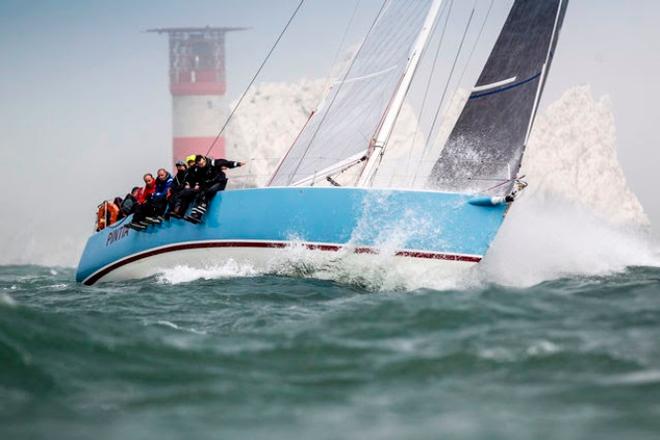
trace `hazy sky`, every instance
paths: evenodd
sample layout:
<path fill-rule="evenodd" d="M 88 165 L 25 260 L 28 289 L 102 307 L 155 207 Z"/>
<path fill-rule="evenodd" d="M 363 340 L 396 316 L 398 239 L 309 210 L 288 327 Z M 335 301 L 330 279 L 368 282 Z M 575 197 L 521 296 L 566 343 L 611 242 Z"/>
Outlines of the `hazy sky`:
<path fill-rule="evenodd" d="M 139 180 L 144 171 L 168 164 L 171 147 L 171 111 L 167 80 L 167 38 L 142 32 L 148 28 L 176 26 L 246 26 L 249 30 L 230 34 L 227 41 L 228 86 L 230 98 L 239 94 L 299 1 L 295 0 L 155 1 L 42 1 L 0 0 L 0 125 L 2 157 L 6 160 L 5 185 L 10 201 L 0 215 L 0 239 L 12 240 L 50 224 L 49 233 L 68 234 L 71 228 L 64 219 L 69 215 L 86 219 L 75 224 L 88 224 L 91 231 L 95 202 L 124 192 Z M 631 185 L 657 227 L 660 221 L 656 164 L 660 163 L 659 119 L 660 26 L 660 1 L 571 0 L 543 103 L 554 102 L 565 89 L 580 84 L 591 84 L 595 98 L 605 94 L 611 97 L 617 125 L 619 157 Z M 308 0 L 261 80 L 279 81 L 326 75 L 356 0 Z M 355 31 L 365 24 L 377 0 L 362 0 Z M 495 0 L 492 20 L 504 19 L 511 0 Z M 458 13 L 469 11 L 475 0 L 456 0 Z M 491 0 L 477 0 L 477 11 L 484 11 Z"/>

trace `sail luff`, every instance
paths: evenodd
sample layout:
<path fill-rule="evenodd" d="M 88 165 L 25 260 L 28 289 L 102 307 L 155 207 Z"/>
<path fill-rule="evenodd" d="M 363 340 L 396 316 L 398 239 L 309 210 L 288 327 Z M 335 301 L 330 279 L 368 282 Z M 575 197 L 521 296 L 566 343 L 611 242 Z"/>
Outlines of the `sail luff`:
<path fill-rule="evenodd" d="M 523 145 L 522 151 L 515 165 L 515 173 L 510 179 L 517 177 L 522 164 L 523 159 L 536 116 L 544 87 L 554 54 L 558 39 L 558 32 L 563 22 L 563 15 L 565 13 L 568 0 L 559 0 L 558 6 L 550 42 L 545 61 L 543 65 L 539 85 L 537 91 L 531 116 Z M 505 190 L 510 191 L 514 182 L 510 182 Z"/>
<path fill-rule="evenodd" d="M 528 142 L 536 115 L 542 92 L 547 78 L 547 74 L 549 67 L 557 41 L 557 33 L 558 27 L 562 13 L 563 0 L 560 0 L 556 16 L 550 43 L 542 70 L 539 87 L 538 87 L 533 109 L 526 135 L 524 145 L 526 146 Z"/>
<path fill-rule="evenodd" d="M 364 186 L 369 184 L 377 170 L 380 159 L 384 153 L 386 144 L 390 137 L 397 119 L 400 113 L 423 53 L 424 53 L 438 17 L 443 0 L 435 0 L 430 8 L 424 23 L 416 41 L 411 51 L 408 63 L 398 87 L 394 93 L 390 104 L 384 113 L 382 121 L 377 130 L 370 145 L 368 158 L 357 184 L 359 186 Z"/>

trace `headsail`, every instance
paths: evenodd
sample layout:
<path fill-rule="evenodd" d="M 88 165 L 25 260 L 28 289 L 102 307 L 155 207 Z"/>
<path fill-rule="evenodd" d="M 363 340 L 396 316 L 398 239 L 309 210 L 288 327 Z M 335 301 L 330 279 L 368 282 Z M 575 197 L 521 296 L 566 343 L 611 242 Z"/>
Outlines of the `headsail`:
<path fill-rule="evenodd" d="M 270 185 L 289 185 L 312 180 L 315 174 L 346 164 L 348 159 L 366 154 L 370 142 L 392 98 L 394 91 L 401 80 L 413 44 L 428 13 L 432 0 L 386 0 L 384 5 L 375 23 L 363 42 L 344 78 L 335 84 L 324 104 L 310 120 L 294 143 L 273 177 Z"/>
<path fill-rule="evenodd" d="M 493 193 L 500 194 L 507 192 L 511 185 L 505 183 L 516 177 L 552 58 L 567 5 L 568 0 L 516 0 L 483 70 L 438 160 L 434 166 L 428 182 L 428 187 L 450 191 L 483 191 L 491 187 Z"/>

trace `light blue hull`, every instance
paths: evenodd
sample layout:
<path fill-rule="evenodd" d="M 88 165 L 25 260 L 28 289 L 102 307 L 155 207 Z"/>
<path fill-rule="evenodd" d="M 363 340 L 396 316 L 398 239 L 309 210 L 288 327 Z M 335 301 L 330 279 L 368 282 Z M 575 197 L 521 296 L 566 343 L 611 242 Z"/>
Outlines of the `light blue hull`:
<path fill-rule="evenodd" d="M 452 193 L 421 191 L 350 188 L 285 187 L 233 190 L 219 193 L 211 205 L 203 224 L 195 225 L 182 220 L 173 220 L 138 233 L 119 224 L 94 234 L 89 239 L 82 255 L 76 275 L 76 281 L 91 285 L 128 265 L 139 263 L 143 265 L 151 257 L 194 249 L 250 249 L 255 251 L 286 247 L 294 243 L 316 250 L 333 252 L 348 247 L 358 253 L 377 253 L 386 248 L 399 257 L 468 262 L 478 262 L 484 256 L 503 221 L 506 205 L 481 206 L 468 203 L 470 196 Z"/>

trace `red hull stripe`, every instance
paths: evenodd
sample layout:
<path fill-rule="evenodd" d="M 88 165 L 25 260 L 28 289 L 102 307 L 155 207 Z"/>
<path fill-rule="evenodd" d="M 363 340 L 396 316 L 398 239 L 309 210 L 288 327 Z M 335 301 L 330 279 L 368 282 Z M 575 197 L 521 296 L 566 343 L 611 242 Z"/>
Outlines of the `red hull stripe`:
<path fill-rule="evenodd" d="M 92 285 L 100 279 L 118 268 L 136 261 L 157 255 L 177 251 L 193 249 L 216 248 L 285 248 L 291 246 L 291 243 L 281 242 L 255 242 L 233 241 L 224 241 L 220 242 L 206 242 L 178 244 L 160 248 L 133 255 L 108 266 L 100 270 L 89 277 L 83 282 L 86 285 Z M 476 256 L 462 255 L 415 251 L 397 251 L 394 256 L 402 256 L 406 257 L 469 262 L 479 263 L 482 257 Z M 333 251 L 335 252 L 341 250 L 344 246 L 328 244 L 302 244 L 305 248 L 310 250 Z M 378 250 L 373 248 L 365 247 L 356 247 L 353 251 L 357 254 L 378 254 Z"/>

